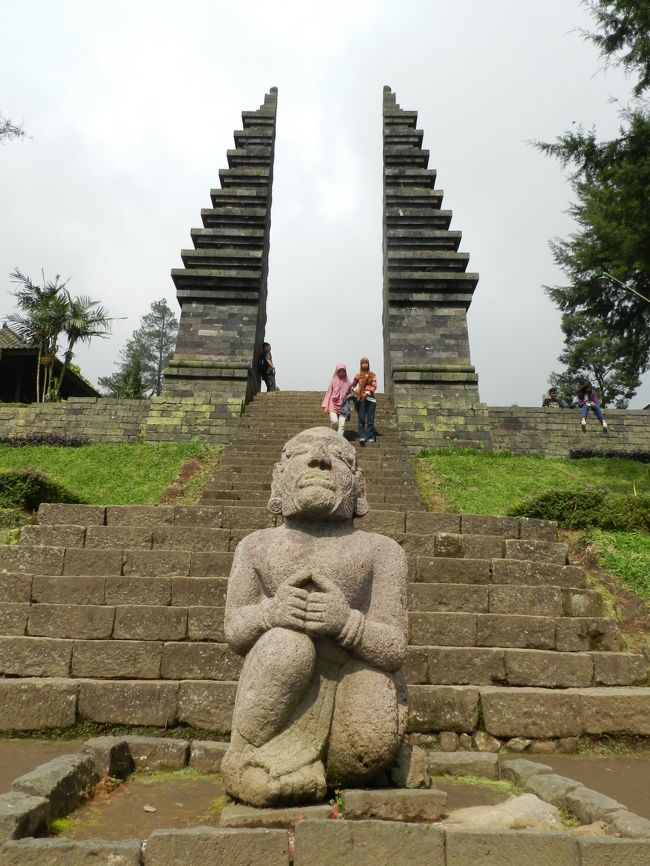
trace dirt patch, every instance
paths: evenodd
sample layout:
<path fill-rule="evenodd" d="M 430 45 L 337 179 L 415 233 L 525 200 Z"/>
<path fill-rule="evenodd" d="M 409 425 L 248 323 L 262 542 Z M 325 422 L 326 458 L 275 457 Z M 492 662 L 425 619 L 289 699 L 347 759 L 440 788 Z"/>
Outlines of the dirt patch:
<path fill-rule="evenodd" d="M 125 782 L 114 787 L 103 784 L 98 786 L 92 799 L 78 809 L 68 818 L 54 824 L 57 835 L 79 840 L 100 838 L 109 840 L 144 839 L 154 830 L 218 824 L 221 810 L 225 802 L 225 792 L 221 776 L 179 772 L 160 775 L 135 774 Z"/>
<path fill-rule="evenodd" d="M 447 793 L 447 800 L 444 813 L 448 814 L 456 810 L 476 806 L 486 806 L 493 805 L 503 802 L 514 793 L 509 790 L 500 790 L 487 784 L 467 782 L 453 777 L 445 776 L 435 778 L 436 787 Z"/>
<path fill-rule="evenodd" d="M 195 458 L 190 458 L 183 462 L 177 477 L 174 482 L 167 487 L 163 495 L 162 504 L 171 505 L 180 503 L 183 498 L 191 480 L 197 475 L 202 472 L 204 465 L 207 461 L 203 461 Z"/>
<path fill-rule="evenodd" d="M 49 740 L 23 739 L 0 739 L 0 794 L 9 791 L 12 781 L 18 777 L 33 770 L 38 766 L 62 755 L 80 752 L 84 740 Z"/>

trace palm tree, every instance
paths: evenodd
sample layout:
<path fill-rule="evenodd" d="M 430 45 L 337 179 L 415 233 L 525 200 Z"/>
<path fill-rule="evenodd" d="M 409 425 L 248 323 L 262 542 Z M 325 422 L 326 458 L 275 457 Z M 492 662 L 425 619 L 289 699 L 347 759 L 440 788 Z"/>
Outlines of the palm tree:
<path fill-rule="evenodd" d="M 12 323 L 16 332 L 29 344 L 37 347 L 36 402 L 44 400 L 50 388 L 58 338 L 67 316 L 68 302 L 64 292 L 67 282 L 59 283 L 60 276 L 56 275 L 54 280 L 46 281 L 43 273 L 43 286 L 38 286 L 17 268 L 10 275 L 11 281 L 22 286 L 13 293 L 23 314 L 17 313 L 11 315 L 6 319 Z"/>
<path fill-rule="evenodd" d="M 17 268 L 9 275 L 12 281 L 19 284 L 20 288 L 13 293 L 22 312 L 7 317 L 19 335 L 29 344 L 37 347 L 36 401 L 40 402 L 49 399 L 60 399 L 62 382 L 73 357 L 75 345 L 79 342 L 88 342 L 94 337 L 106 337 L 110 331 L 111 320 L 102 306 L 87 296 L 73 298 L 67 289 L 67 281 L 61 282 L 59 275 L 47 282 L 43 273 L 43 286 L 36 285 Z M 62 333 L 67 339 L 64 361 L 57 381 L 54 376 L 54 367 L 59 339 Z"/>
<path fill-rule="evenodd" d="M 67 302 L 67 314 L 62 329 L 67 339 L 67 345 L 64 355 L 64 360 L 57 384 L 55 393 L 56 399 L 60 399 L 61 388 L 64 377 L 74 355 L 74 347 L 79 342 L 88 342 L 95 337 L 105 338 L 110 332 L 112 319 L 108 315 L 104 307 L 100 306 L 98 301 L 94 301 L 88 296 L 73 297 L 65 290 Z"/>

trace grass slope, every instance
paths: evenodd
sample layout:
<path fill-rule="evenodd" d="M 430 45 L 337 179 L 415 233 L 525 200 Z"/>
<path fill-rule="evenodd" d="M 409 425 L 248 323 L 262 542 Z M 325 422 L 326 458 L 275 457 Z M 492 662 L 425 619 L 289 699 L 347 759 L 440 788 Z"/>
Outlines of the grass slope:
<path fill-rule="evenodd" d="M 0 471 L 16 468 L 31 468 L 43 473 L 49 478 L 62 484 L 82 501 L 89 504 L 159 504 L 166 489 L 176 478 L 184 462 L 191 458 L 214 465 L 220 452 L 218 447 L 194 443 L 133 443 L 129 444 L 97 444 L 71 448 L 51 446 L 29 446 L 18 448 L 0 445 Z"/>

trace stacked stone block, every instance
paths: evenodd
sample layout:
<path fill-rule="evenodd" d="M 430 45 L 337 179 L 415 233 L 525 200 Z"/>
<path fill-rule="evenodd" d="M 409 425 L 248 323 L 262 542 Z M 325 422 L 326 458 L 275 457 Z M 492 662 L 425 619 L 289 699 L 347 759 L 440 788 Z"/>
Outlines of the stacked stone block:
<path fill-rule="evenodd" d="M 227 151 L 228 168 L 219 172 L 221 188 L 211 190 L 212 207 L 201 210 L 203 227 L 191 230 L 194 248 L 180 251 L 184 267 L 172 271 L 181 313 L 176 350 L 165 373 L 165 394 L 185 397 L 207 393 L 248 400 L 259 388 L 256 360 L 264 338 L 266 319 L 267 280 L 277 100 L 277 88 L 272 88 L 259 110 L 242 112 L 243 129 L 235 132 L 235 148 Z"/>
<path fill-rule="evenodd" d="M 228 734 L 241 661 L 225 644 L 223 629 L 224 601 L 234 548 L 244 535 L 279 521 L 266 510 L 272 467 L 285 440 L 300 429 L 321 423 L 320 394 L 259 394 L 243 414 L 238 431 L 200 505 L 169 507 L 46 505 L 39 512 L 39 525 L 25 527 L 19 544 L 0 548 L 0 730 L 65 726 L 84 720 L 105 723 L 165 726 L 180 723 Z M 650 734 L 650 696 L 643 657 L 625 651 L 617 625 L 604 615 L 601 596 L 588 587 L 583 569 L 570 564 L 554 523 L 523 518 L 432 513 L 424 512 L 388 400 L 379 395 L 377 446 L 355 447 L 368 482 L 369 514 L 354 521 L 359 528 L 388 534 L 404 547 L 409 561 L 409 645 L 405 670 L 410 696 L 409 730 L 414 734 L 442 733 L 468 736 L 482 730 L 496 738 L 555 739 L 602 733 Z"/>
<path fill-rule="evenodd" d="M 485 420 L 485 408 L 479 401 L 477 373 L 471 364 L 466 316 L 479 275 L 467 271 L 469 255 L 458 251 L 462 233 L 450 230 L 451 211 L 442 209 L 443 192 L 435 188 L 436 172 L 428 168 L 429 152 L 422 148 L 422 131 L 416 128 L 417 112 L 402 110 L 390 88 L 384 87 L 383 111 L 384 206 L 383 211 L 384 252 L 384 280 L 383 303 L 385 380 L 395 402 L 400 426 L 414 445 L 455 445 L 484 447 L 490 442 Z"/>

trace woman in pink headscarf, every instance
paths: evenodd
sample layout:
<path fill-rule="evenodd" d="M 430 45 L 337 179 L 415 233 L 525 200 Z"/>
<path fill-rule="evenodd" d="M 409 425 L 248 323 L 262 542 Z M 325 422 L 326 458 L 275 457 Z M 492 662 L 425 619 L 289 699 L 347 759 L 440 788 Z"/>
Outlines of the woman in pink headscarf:
<path fill-rule="evenodd" d="M 350 415 L 347 400 L 351 390 L 352 384 L 347 375 L 346 364 L 338 363 L 327 389 L 322 405 L 323 412 L 329 415 L 333 428 L 343 435 L 345 422 Z"/>

